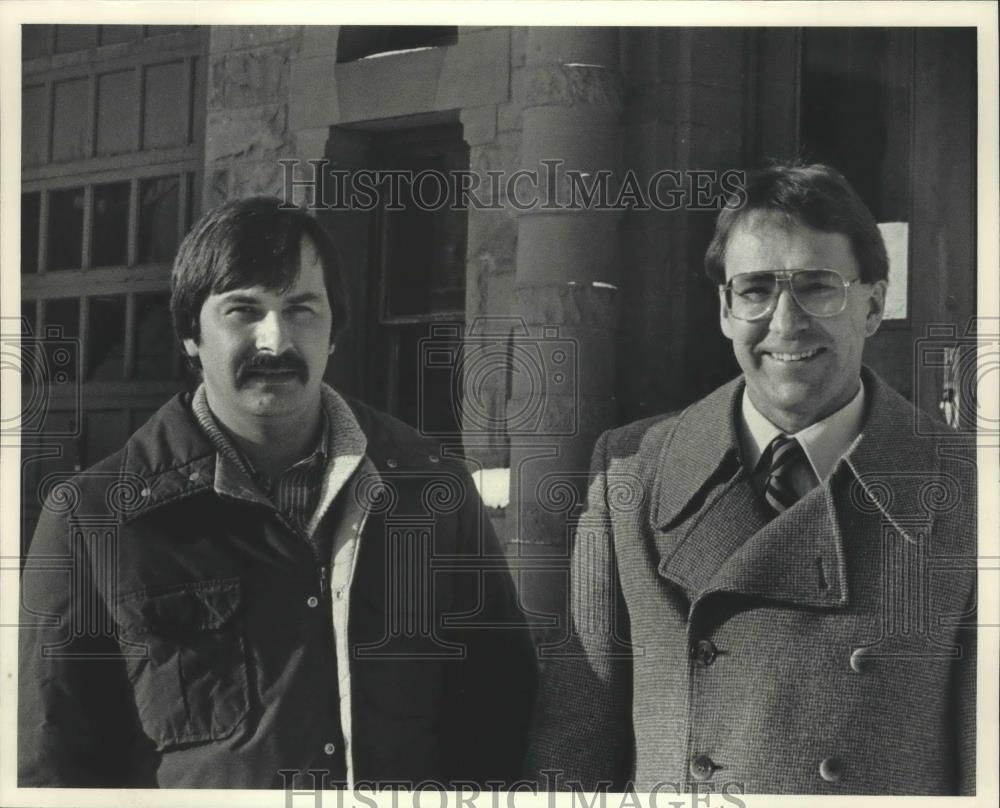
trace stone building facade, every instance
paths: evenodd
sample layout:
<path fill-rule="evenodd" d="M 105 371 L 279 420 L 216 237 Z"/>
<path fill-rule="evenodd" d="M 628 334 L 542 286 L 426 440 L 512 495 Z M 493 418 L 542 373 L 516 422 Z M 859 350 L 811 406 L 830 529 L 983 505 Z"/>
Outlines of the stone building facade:
<path fill-rule="evenodd" d="M 456 169 L 479 179 L 481 204 L 422 213 L 316 205 L 316 214 L 338 239 L 354 313 L 328 373 L 332 383 L 423 428 L 468 458 L 490 489 L 491 514 L 518 574 L 524 606 L 543 615 L 565 611 L 565 555 L 595 439 L 610 426 L 684 406 L 738 372 L 727 343 L 719 332 L 717 292 L 702 274 L 702 259 L 714 222 L 720 177 L 775 157 L 805 156 L 833 163 L 858 185 L 881 223 L 903 225 L 895 283 L 905 288 L 901 312 L 871 344 L 869 361 L 902 391 L 931 410 L 940 400 L 944 369 L 925 379 L 913 351 L 930 324 L 952 324 L 960 337 L 975 312 L 975 32 L 971 29 L 629 28 L 521 27 L 352 27 L 288 25 L 158 29 L 148 26 L 30 26 L 24 36 L 25 138 L 39 136 L 47 146 L 25 155 L 22 240 L 38 252 L 23 270 L 22 314 L 37 335 L 53 324 L 82 341 L 80 373 L 52 401 L 38 429 L 38 458 L 25 463 L 26 528 L 34 513 L 29 494 L 62 468 L 89 465 L 111 449 L 183 380 L 176 360 L 156 379 L 137 374 L 146 297 L 168 289 L 169 260 L 141 261 L 145 231 L 144 177 L 173 172 L 181 179 L 171 226 L 180 234 L 201 211 L 249 194 L 309 195 L 309 181 L 338 171 Z M 552 162 L 556 199 L 564 202 L 571 173 L 586 178 L 608 172 L 611 205 L 521 205 L 517 187 L 489 180 L 545 168 Z M 104 382 L 91 377 L 87 362 L 101 342 L 91 335 L 96 296 L 121 293 L 121 370 Z M 110 268 L 95 270 L 93 226 L 108 185 L 127 183 L 123 251 Z M 51 267 L 46 245 L 65 188 L 80 188 L 81 266 Z M 100 149 L 111 74 L 134 75 L 121 105 L 143 122 L 132 141 Z M 59 94 L 70 80 L 89 93 L 77 113 L 82 130 L 98 133 L 60 160 Z M 160 145 L 143 138 L 179 114 L 184 131 Z M 621 196 L 625 184 L 641 196 L 658 175 L 666 203 Z M 69 294 L 80 315 L 52 316 Z M 180 66 L 160 76 L 161 64 Z"/>

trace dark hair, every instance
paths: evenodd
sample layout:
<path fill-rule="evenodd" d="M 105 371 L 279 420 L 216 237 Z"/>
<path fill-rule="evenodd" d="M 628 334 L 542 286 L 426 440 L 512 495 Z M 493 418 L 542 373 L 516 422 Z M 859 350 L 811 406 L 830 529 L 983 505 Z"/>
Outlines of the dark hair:
<path fill-rule="evenodd" d="M 782 215 L 789 224 L 800 223 L 819 231 L 841 233 L 849 238 L 862 282 L 872 283 L 888 277 L 888 259 L 883 239 L 871 212 L 839 171 L 824 164 L 798 164 L 782 163 L 768 166 L 750 173 L 745 186 L 743 204 L 725 208 L 719 214 L 714 235 L 705 255 L 704 266 L 709 278 L 720 284 L 725 281 L 725 256 L 729 235 L 735 226 L 749 218 L 756 211 L 770 211 Z"/>
<path fill-rule="evenodd" d="M 215 208 L 198 221 L 183 241 L 174 260 L 171 282 L 171 310 L 175 332 L 179 340 L 200 339 L 199 318 L 202 306 L 209 295 L 257 285 L 284 292 L 294 284 L 300 271 L 300 242 L 303 235 L 308 236 L 315 246 L 323 268 L 326 291 L 332 315 L 331 342 L 347 323 L 349 310 L 334 243 L 322 225 L 304 209 L 292 206 L 281 207 L 284 203 L 276 197 L 259 196 L 228 202 Z"/>

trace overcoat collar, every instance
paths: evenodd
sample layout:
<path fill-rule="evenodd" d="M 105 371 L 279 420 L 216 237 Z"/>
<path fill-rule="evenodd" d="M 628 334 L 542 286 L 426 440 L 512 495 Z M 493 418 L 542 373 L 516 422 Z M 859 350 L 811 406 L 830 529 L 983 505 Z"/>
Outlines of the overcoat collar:
<path fill-rule="evenodd" d="M 901 522 L 926 514 L 934 497 L 941 494 L 936 486 L 940 469 L 935 440 L 929 437 L 926 418 L 868 368 L 862 368 L 862 378 L 868 398 L 866 418 L 862 432 L 838 464 L 835 474 L 846 466 L 855 479 L 851 498 L 862 511 L 879 511 L 888 519 Z M 667 527 L 687 506 L 724 464 L 741 462 L 736 420 L 745 384 L 743 377 L 738 377 L 683 411 L 660 451 L 650 513 L 650 527 L 658 530 Z M 678 474 L 663 473 L 671 466 L 680 469 Z"/>
<path fill-rule="evenodd" d="M 716 570 L 709 559 L 720 550 L 717 523 L 708 529 L 710 519 L 685 521 L 696 509 L 705 508 L 709 490 L 734 478 L 741 464 L 736 419 L 744 382 L 740 377 L 682 412 L 659 454 L 649 520 L 660 557 L 659 574 L 689 588 L 693 578 L 705 584 L 697 587 L 702 595 L 715 591 L 730 591 L 808 606 L 842 608 L 848 603 L 845 545 L 833 487 L 848 492 L 847 512 L 876 525 L 886 519 L 908 539 L 914 533 L 915 519 L 925 526 L 934 503 L 947 497 L 947 489 L 939 478 L 939 464 L 933 439 L 917 439 L 916 409 L 866 368 L 861 374 L 869 398 L 865 426 L 829 479 L 808 494 L 796 507 L 758 530 L 742 544 L 735 542 L 731 554 Z M 750 519 L 753 503 L 744 503 L 742 512 Z M 801 540 L 788 542 L 788 535 L 800 536 Z"/>
<path fill-rule="evenodd" d="M 944 426 L 919 410 L 865 367 L 861 375 L 871 398 L 868 416 L 862 431 L 838 466 L 846 468 L 853 478 L 850 495 L 853 510 L 875 515 L 892 523 L 906 539 L 913 541 L 916 527 L 927 528 L 935 513 L 954 506 L 962 495 L 956 480 L 942 473 L 939 442 L 935 436 Z"/>
<path fill-rule="evenodd" d="M 650 512 L 650 526 L 655 530 L 662 530 L 679 516 L 724 463 L 741 463 L 740 450 L 735 424 L 736 415 L 745 381 L 740 377 L 719 388 L 705 398 L 688 407 L 678 416 L 675 426 L 662 447 L 655 470 L 656 475 Z"/>

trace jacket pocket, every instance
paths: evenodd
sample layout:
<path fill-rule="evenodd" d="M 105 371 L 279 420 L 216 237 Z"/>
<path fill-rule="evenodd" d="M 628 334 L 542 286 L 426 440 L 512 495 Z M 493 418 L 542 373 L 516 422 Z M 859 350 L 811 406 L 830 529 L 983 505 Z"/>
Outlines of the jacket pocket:
<path fill-rule="evenodd" d="M 118 598 L 115 610 L 139 717 L 144 730 L 158 750 L 230 738 L 249 713 L 249 693 L 242 616 L 242 596 L 239 579 L 223 579 L 182 585 L 165 590 L 136 592 Z"/>

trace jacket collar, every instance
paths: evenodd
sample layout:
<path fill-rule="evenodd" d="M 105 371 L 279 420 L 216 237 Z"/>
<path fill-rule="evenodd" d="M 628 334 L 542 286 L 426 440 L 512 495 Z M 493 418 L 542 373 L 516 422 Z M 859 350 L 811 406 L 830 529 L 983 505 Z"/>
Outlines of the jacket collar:
<path fill-rule="evenodd" d="M 190 409 L 190 394 L 178 394 L 171 399 L 131 436 L 124 446 L 121 468 L 124 495 L 123 506 L 118 509 L 123 522 L 128 522 L 166 503 L 204 491 L 212 489 L 216 464 L 216 449 L 198 426 Z"/>
<path fill-rule="evenodd" d="M 124 447 L 120 471 L 120 486 L 115 492 L 115 508 L 125 523 L 175 500 L 221 487 L 229 495 L 267 507 L 272 505 L 255 490 L 233 461 L 219 463 L 216 448 L 198 425 L 191 409 L 191 394 L 177 394 L 133 434 Z M 413 430 L 401 422 L 354 400 L 343 398 L 360 429 L 359 451 L 369 458 L 377 471 L 382 475 L 403 474 L 414 467 L 427 469 L 427 463 L 436 464 L 441 460 L 441 450 L 429 442 L 415 440 Z"/>

